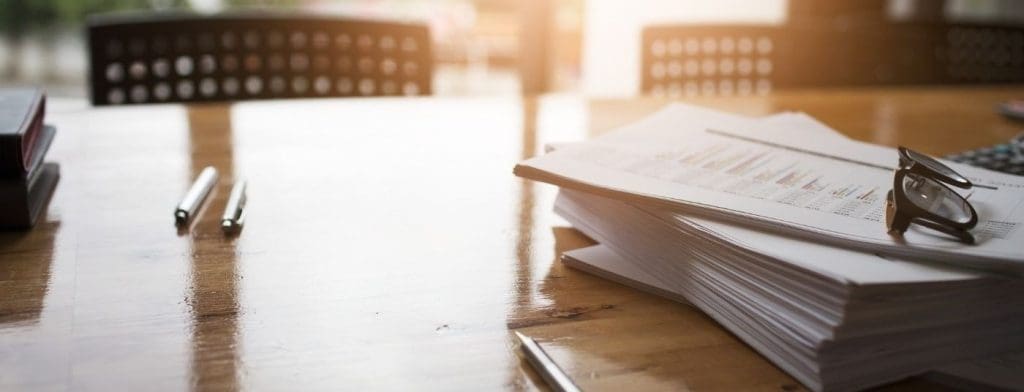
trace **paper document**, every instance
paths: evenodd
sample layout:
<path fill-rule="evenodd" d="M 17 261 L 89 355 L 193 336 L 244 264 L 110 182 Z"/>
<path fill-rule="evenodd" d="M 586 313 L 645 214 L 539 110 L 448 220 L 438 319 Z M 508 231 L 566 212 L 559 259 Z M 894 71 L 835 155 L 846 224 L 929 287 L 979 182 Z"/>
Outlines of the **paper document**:
<path fill-rule="evenodd" d="M 799 129 L 785 129 L 786 123 L 756 125 L 688 106 L 674 105 L 605 137 L 571 145 L 519 164 L 515 173 L 528 178 L 617 197 L 734 221 L 746 225 L 844 246 L 898 256 L 952 263 L 956 265 L 1024 274 L 1024 232 L 1019 227 L 1024 219 L 1024 178 L 946 162 L 978 186 L 963 193 L 979 213 L 979 223 L 973 231 L 978 243 L 967 245 L 914 224 L 901 239 L 888 234 L 883 221 L 885 195 L 892 186 L 893 172 L 898 159 L 896 150 L 832 136 L 810 137 Z"/>

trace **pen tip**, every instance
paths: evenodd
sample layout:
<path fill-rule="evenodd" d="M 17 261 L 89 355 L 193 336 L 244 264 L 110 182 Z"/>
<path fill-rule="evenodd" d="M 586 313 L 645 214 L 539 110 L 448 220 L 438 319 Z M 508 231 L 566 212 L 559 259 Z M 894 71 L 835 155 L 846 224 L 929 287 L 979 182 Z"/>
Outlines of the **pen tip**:
<path fill-rule="evenodd" d="M 524 342 L 530 338 L 518 331 L 513 331 L 519 340 Z"/>
<path fill-rule="evenodd" d="M 186 212 L 182 211 L 176 211 L 175 214 L 175 222 L 177 225 L 181 225 L 185 224 L 188 220 L 188 215 Z"/>

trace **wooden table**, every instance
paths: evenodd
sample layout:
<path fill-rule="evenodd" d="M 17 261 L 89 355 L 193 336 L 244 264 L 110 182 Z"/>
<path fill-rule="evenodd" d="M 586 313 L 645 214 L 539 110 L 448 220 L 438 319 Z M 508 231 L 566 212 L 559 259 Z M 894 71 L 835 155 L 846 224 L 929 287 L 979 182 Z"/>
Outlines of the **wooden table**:
<path fill-rule="evenodd" d="M 383 389 L 480 390 L 545 388 L 517 353 L 510 330 L 519 329 L 536 337 L 585 390 L 672 390 L 801 389 L 792 379 L 698 311 L 563 267 L 556 259 L 559 252 L 591 243 L 550 212 L 555 189 L 512 177 L 513 163 L 536 153 L 547 142 L 581 139 L 642 116 L 665 102 L 657 100 L 586 100 L 567 95 L 535 98 L 452 98 L 284 101 L 189 107 L 168 105 L 88 110 L 83 104 L 54 101 L 47 119 L 60 129 L 50 157 L 61 164 L 63 176 L 44 221 L 28 233 L 0 233 L 0 390 L 233 390 L 352 390 Z M 802 109 L 858 139 L 943 154 L 1007 140 L 1020 128 L 993 114 L 993 104 L 1024 95 L 1024 88 L 1010 88 L 896 89 L 791 92 L 764 97 L 703 99 L 696 102 L 751 114 Z M 223 176 L 200 218 L 186 231 L 175 230 L 171 211 L 198 172 L 206 165 L 216 166 Z M 234 178 L 250 180 L 247 226 L 238 237 L 222 236 L 218 221 Z"/>

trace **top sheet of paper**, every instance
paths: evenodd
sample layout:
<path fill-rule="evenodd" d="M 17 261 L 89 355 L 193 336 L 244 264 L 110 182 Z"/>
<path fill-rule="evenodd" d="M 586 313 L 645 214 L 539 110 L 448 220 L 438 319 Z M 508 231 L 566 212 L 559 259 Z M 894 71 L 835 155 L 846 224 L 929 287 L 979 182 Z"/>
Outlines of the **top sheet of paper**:
<path fill-rule="evenodd" d="M 522 176 L 569 187 L 580 187 L 590 191 L 613 191 L 619 196 L 634 196 L 749 225 L 841 245 L 900 256 L 948 262 L 963 266 L 1022 274 L 1024 270 L 1024 233 L 1019 227 L 1024 219 L 1024 180 L 1018 177 L 945 162 L 980 186 L 964 192 L 979 214 L 979 223 L 973 232 L 979 241 L 973 246 L 913 225 L 902 239 L 888 235 L 883 220 L 885 194 L 892 187 L 893 173 L 898 158 L 896 150 L 840 138 L 822 128 L 812 131 L 786 127 L 800 122 L 758 123 L 752 119 L 683 105 L 672 105 L 649 117 L 603 137 L 588 142 L 571 145 L 519 164 L 515 171 Z M 822 137 L 808 136 L 815 132 Z"/>

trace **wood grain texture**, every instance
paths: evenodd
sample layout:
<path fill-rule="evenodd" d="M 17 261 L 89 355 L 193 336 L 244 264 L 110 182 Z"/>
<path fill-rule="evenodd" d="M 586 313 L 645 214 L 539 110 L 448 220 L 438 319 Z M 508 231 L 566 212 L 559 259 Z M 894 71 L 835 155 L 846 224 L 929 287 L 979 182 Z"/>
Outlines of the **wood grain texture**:
<path fill-rule="evenodd" d="M 60 132 L 49 156 L 62 164 L 63 176 L 43 222 L 31 232 L 0 234 L 0 390 L 411 390 L 545 390 L 540 379 L 520 358 L 509 329 L 519 329 L 536 338 L 585 390 L 800 390 L 799 384 L 698 311 L 563 267 L 556 255 L 592 243 L 550 212 L 555 189 L 513 177 L 511 167 L 549 142 L 582 139 L 638 118 L 665 103 L 657 100 L 586 100 L 566 95 L 535 98 L 440 98 L 283 101 L 188 107 L 176 106 L 89 109 L 76 102 L 55 102 L 47 118 Z M 802 109 L 855 138 L 889 145 L 904 144 L 936 155 L 1006 141 L 1018 128 L 992 113 L 998 101 L 1024 95 L 1024 88 L 803 91 L 752 98 L 703 99 L 695 102 L 750 114 Z M 194 224 L 180 232 L 173 226 L 172 209 L 200 170 L 208 164 L 221 170 L 221 180 Z M 247 225 L 237 238 L 221 235 L 218 221 L 234 178 L 250 180 Z M 902 390 L 935 386 L 913 380 L 889 387 Z"/>

